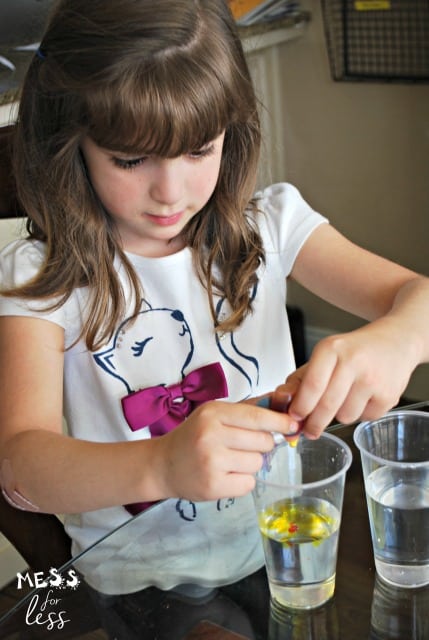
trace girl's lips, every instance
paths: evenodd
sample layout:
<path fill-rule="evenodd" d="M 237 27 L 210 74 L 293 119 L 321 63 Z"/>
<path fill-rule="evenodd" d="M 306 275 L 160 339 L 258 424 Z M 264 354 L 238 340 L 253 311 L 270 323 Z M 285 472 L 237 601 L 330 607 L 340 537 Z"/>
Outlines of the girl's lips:
<path fill-rule="evenodd" d="M 149 217 L 152 222 L 160 226 L 171 226 L 176 224 L 181 218 L 183 214 L 183 211 L 178 212 L 169 216 L 159 216 L 147 213 L 147 217 Z"/>

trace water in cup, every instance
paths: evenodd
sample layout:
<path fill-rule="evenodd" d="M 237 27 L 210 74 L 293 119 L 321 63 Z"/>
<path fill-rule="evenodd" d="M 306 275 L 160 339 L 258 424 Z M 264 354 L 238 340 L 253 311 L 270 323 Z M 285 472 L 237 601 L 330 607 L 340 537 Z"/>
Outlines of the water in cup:
<path fill-rule="evenodd" d="M 401 471 L 390 467 L 379 467 L 367 477 L 367 495 L 374 546 L 375 563 L 378 571 L 387 580 L 393 583 L 416 584 L 429 583 L 428 547 L 429 525 L 429 469 L 424 473 L 408 474 L 405 482 Z"/>
<path fill-rule="evenodd" d="M 389 412 L 378 420 L 361 423 L 354 431 L 354 440 L 361 454 L 375 564 L 378 575 L 389 584 L 400 587 L 411 588 L 422 587 L 429 584 L 429 413 L 413 410 L 398 410 Z"/>
<path fill-rule="evenodd" d="M 303 607 L 314 601 L 325 602 L 334 594 L 338 535 L 340 520 L 340 513 L 329 501 L 312 498 L 295 498 L 277 501 L 263 510 L 258 517 L 266 560 L 266 566 L 270 581 L 272 596 L 277 602 L 286 606 L 297 608 Z"/>
<path fill-rule="evenodd" d="M 325 433 L 317 440 L 310 440 L 301 435 L 296 449 L 292 449 L 287 443 L 280 444 L 267 456 L 261 469 L 256 475 L 256 484 L 253 494 L 262 541 L 273 609 L 296 610 L 308 610 L 319 607 L 329 600 L 334 593 L 339 530 L 340 526 L 345 477 L 352 460 L 350 448 L 336 436 Z"/>

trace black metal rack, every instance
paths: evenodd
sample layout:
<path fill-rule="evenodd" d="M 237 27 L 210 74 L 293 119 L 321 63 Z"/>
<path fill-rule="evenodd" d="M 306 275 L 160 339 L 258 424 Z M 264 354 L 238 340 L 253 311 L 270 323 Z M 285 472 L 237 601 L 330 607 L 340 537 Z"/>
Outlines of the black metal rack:
<path fill-rule="evenodd" d="M 322 0 L 323 16 L 332 76 L 336 80 L 370 80 L 408 82 L 429 82 L 429 0 Z"/>

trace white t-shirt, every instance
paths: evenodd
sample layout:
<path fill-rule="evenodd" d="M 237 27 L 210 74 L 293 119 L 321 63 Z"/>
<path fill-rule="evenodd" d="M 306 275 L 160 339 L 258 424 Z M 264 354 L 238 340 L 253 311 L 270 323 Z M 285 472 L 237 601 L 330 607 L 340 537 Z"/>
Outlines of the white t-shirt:
<path fill-rule="evenodd" d="M 255 216 L 264 244 L 267 262 L 259 268 L 259 281 L 254 293 L 253 312 L 234 333 L 216 337 L 205 290 L 194 273 L 190 249 L 160 258 L 149 258 L 127 254 L 142 281 L 144 294 L 138 319 L 130 324 L 125 316 L 111 341 L 97 352 L 88 352 L 82 340 L 65 353 L 64 388 L 64 414 L 71 437 L 101 442 L 132 440 L 151 437 L 149 425 L 132 432 L 123 414 L 121 399 L 136 390 L 157 385 L 172 385 L 197 368 L 216 362 L 221 364 L 228 386 L 228 401 L 234 402 L 271 391 L 294 370 L 294 359 L 286 309 L 286 278 L 290 273 L 299 250 L 312 231 L 326 219 L 309 207 L 295 188 L 287 184 L 276 184 L 258 193 L 260 213 Z M 251 496 L 237 499 L 195 503 L 172 498 L 139 515 L 80 560 L 78 566 L 93 587 L 107 593 L 128 593 L 152 585 L 166 590 L 180 583 L 194 583 L 209 586 L 231 583 L 258 569 L 263 563 L 263 554 Z M 76 290 L 61 308 L 53 312 L 43 312 L 43 304 L 0 297 L 0 315 L 20 315 L 44 317 L 64 327 L 66 345 L 72 344 L 79 332 L 87 303 L 87 289 Z M 73 541 L 73 553 L 77 554 L 130 519 L 130 514 L 121 506 L 66 517 L 65 526 Z M 36 273 L 44 256 L 44 244 L 36 241 L 19 240 L 7 246 L 0 255 L 0 278 L 5 287 L 26 281 Z M 214 301 L 220 318 L 227 311 L 226 302 L 220 298 Z M 125 292 L 130 291 L 126 276 L 119 262 L 117 268 Z"/>

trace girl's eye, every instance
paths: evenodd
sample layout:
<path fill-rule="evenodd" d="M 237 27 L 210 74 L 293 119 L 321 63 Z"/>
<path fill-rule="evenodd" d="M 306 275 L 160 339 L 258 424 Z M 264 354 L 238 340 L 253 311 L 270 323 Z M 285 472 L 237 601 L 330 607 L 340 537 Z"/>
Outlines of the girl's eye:
<path fill-rule="evenodd" d="M 113 155 L 111 159 L 115 166 L 119 167 L 120 169 L 129 170 L 133 169 L 143 164 L 148 158 L 148 156 L 145 156 L 133 158 L 123 158 Z M 188 153 L 187 155 L 192 159 L 199 160 L 211 155 L 214 151 L 215 147 L 214 143 L 197 150 Z"/>
<path fill-rule="evenodd" d="M 116 157 L 112 157 L 112 160 L 115 166 L 119 167 L 119 168 L 127 170 L 132 169 L 144 163 L 147 157 L 143 156 L 143 157 L 128 159 Z"/>
<path fill-rule="evenodd" d="M 190 152 L 188 156 L 194 159 L 201 159 L 205 157 L 209 156 L 214 153 L 215 145 L 213 144 L 209 144 L 209 145 L 202 148 L 198 150 Z"/>

